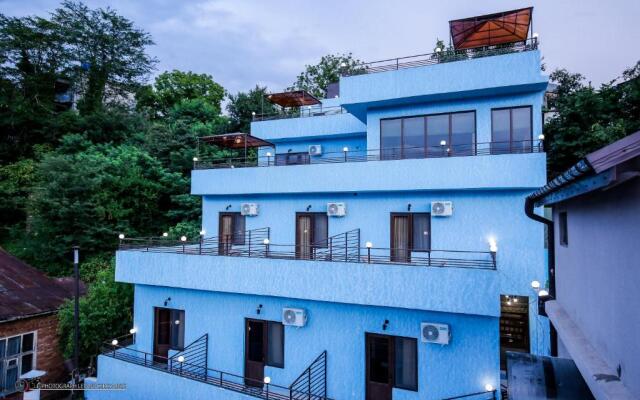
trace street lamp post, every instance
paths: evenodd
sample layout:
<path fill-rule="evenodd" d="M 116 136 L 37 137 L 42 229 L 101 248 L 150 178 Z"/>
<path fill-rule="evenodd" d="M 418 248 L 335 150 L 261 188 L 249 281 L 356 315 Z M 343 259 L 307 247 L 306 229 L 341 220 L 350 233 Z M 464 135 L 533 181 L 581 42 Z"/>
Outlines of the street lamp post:
<path fill-rule="evenodd" d="M 74 353 L 74 359 L 73 382 L 74 384 L 78 384 L 79 378 L 79 298 L 80 294 L 79 261 L 79 246 L 75 245 L 73 248 L 74 281 Z M 76 399 L 76 391 L 72 389 L 72 398 Z"/>

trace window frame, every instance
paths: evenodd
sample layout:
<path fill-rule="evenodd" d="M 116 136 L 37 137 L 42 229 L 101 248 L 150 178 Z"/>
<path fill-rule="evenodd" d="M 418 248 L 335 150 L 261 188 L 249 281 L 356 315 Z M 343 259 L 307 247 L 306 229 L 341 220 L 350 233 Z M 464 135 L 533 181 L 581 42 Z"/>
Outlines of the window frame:
<path fill-rule="evenodd" d="M 566 210 L 558 211 L 558 234 L 559 244 L 564 247 L 568 247 L 569 243 L 568 232 L 568 214 Z"/>
<path fill-rule="evenodd" d="M 427 145 L 428 141 L 428 129 L 427 118 L 432 117 L 446 115 L 448 116 L 448 134 L 447 145 L 451 145 L 452 131 L 452 116 L 458 114 L 473 113 L 473 119 L 474 125 L 471 151 L 471 155 L 477 155 L 477 110 L 464 110 L 448 112 L 403 116 L 399 117 L 381 118 L 379 121 L 379 149 L 381 156 L 386 149 L 383 148 L 382 141 L 382 127 L 383 121 L 400 120 L 400 159 L 413 158 L 420 158 L 418 157 L 405 157 L 404 138 L 404 119 L 423 118 L 423 153 L 421 158 L 427 158 L 434 157 L 433 154 L 429 154 L 429 149 Z M 447 155 L 456 154 L 456 151 L 451 151 Z M 397 159 L 392 157 L 387 159 Z M 394 150 L 392 148 L 388 150 Z"/>
<path fill-rule="evenodd" d="M 286 355 L 285 346 L 285 328 L 281 321 L 274 321 L 266 320 L 265 325 L 267 332 L 267 338 L 265 360 L 264 365 L 284 369 L 285 367 L 285 353 Z M 270 333 L 272 325 L 279 325 L 282 332 L 280 345 L 282 350 L 282 363 L 277 363 L 272 361 L 269 356 L 271 345 L 270 347 L 271 341 Z"/>
<path fill-rule="evenodd" d="M 242 215 L 241 212 L 235 211 L 220 211 L 218 217 L 218 237 L 220 242 L 223 235 L 222 234 L 222 223 L 223 217 L 228 216 L 232 218 L 232 230 L 231 245 L 245 245 L 246 220 L 246 216 Z M 242 219 L 243 230 L 237 230 L 236 228 L 238 219 Z"/>
<path fill-rule="evenodd" d="M 404 390 L 407 390 L 417 392 L 419 391 L 419 373 L 418 354 L 419 350 L 417 338 L 408 337 L 402 336 L 393 336 L 393 352 L 394 358 L 393 383 L 393 387 Z M 397 383 L 397 375 L 396 373 L 398 365 L 398 361 L 397 342 L 398 339 L 412 341 L 415 348 L 415 356 L 413 360 L 415 367 L 415 372 L 414 377 L 415 383 L 415 387 L 402 386 Z"/>
<path fill-rule="evenodd" d="M 390 219 L 389 230 L 390 234 L 389 241 L 389 247 L 392 248 L 394 234 L 393 229 L 393 225 L 394 217 L 403 216 L 408 216 L 409 234 L 409 259 L 412 252 L 422 253 L 431 253 L 432 233 L 432 217 L 431 212 L 407 212 L 390 212 Z M 426 216 L 429 221 L 429 238 L 428 249 L 414 249 L 414 214 Z"/>
<path fill-rule="evenodd" d="M 509 141 L 508 152 L 501 152 L 499 151 L 494 153 L 492 148 L 490 154 L 513 154 L 513 142 L 514 144 L 513 135 L 513 109 L 522 109 L 527 108 L 530 110 L 529 115 L 530 116 L 529 120 L 530 128 L 529 149 L 528 151 L 524 151 L 521 153 L 529 153 L 533 152 L 533 105 L 520 105 L 518 106 L 500 107 L 491 109 L 491 146 L 495 143 L 502 143 L 500 142 L 494 142 L 494 111 L 500 111 L 509 110 Z"/>
<path fill-rule="evenodd" d="M 280 153 L 276 153 L 274 157 L 274 165 L 277 166 L 300 165 L 307 165 L 311 163 L 311 158 L 308 152 L 300 151 L 296 152 L 292 152 Z M 291 162 L 290 158 L 294 156 L 297 157 L 301 157 L 301 162 Z"/>
<path fill-rule="evenodd" d="M 7 369 L 7 365 L 10 360 L 16 360 L 17 364 L 16 364 L 18 375 L 18 379 L 25 372 L 22 372 L 22 360 L 24 356 L 32 355 L 31 370 L 36 369 L 37 368 L 38 336 L 38 330 L 35 330 L 3 337 L 0 337 L 0 341 L 5 341 L 5 347 L 4 354 L 0 356 L 0 362 L 3 366 L 2 370 L 2 376 L 0 376 L 0 394 L 8 394 L 16 392 L 15 388 L 3 388 L 5 383 L 4 380 L 6 377 Z M 15 338 L 16 337 L 20 338 L 18 350 L 18 353 L 8 356 L 7 355 L 9 339 Z M 33 342 L 32 349 L 27 351 L 22 351 L 23 337 L 32 334 L 33 334 Z"/>

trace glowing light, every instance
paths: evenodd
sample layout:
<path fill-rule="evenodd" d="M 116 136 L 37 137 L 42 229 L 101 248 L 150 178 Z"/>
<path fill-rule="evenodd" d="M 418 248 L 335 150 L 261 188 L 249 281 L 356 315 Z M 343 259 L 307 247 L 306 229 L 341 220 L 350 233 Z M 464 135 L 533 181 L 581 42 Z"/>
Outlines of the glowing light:
<path fill-rule="evenodd" d="M 164 237 L 168 237 L 168 232 L 163 232 L 162 236 Z"/>
<path fill-rule="evenodd" d="M 531 287 L 536 290 L 540 288 L 540 282 L 536 280 L 533 280 L 531 283 Z"/>
<path fill-rule="evenodd" d="M 496 238 L 489 238 L 488 242 L 489 242 L 490 251 L 496 253 L 498 249 L 497 247 L 497 243 L 495 239 Z"/>
<path fill-rule="evenodd" d="M 271 152 L 267 152 L 266 155 L 267 157 L 271 157 L 272 155 L 272 153 Z"/>
<path fill-rule="evenodd" d="M 267 238 L 266 237 L 263 241 L 264 246 L 265 245 L 268 245 L 270 242 L 271 241 Z"/>
<path fill-rule="evenodd" d="M 440 143 L 441 146 L 445 146 L 446 144 L 446 140 L 441 140 Z"/>
<path fill-rule="evenodd" d="M 538 38 L 539 36 L 539 35 L 537 32 L 532 34 L 533 38 Z"/>
<path fill-rule="evenodd" d="M 368 248 L 372 248 L 373 244 L 371 243 L 373 242 L 367 241 L 365 245 L 367 249 Z"/>
<path fill-rule="evenodd" d="M 137 328 L 133 327 L 135 328 L 131 328 L 129 332 L 131 333 L 129 334 L 133 334 L 137 333 Z"/>
<path fill-rule="evenodd" d="M 184 356 L 180 355 L 182 356 L 178 356 L 177 360 L 179 361 L 177 362 L 183 363 L 185 360 Z"/>
<path fill-rule="evenodd" d="M 539 140 L 544 140 L 545 138 L 544 134 L 540 134 L 538 137 Z"/>
<path fill-rule="evenodd" d="M 487 384 L 485 385 L 485 389 L 487 392 L 491 392 L 495 390 L 494 389 L 493 385 L 489 384 Z"/>
<path fill-rule="evenodd" d="M 206 234 L 206 230 L 202 229 L 200 232 L 200 235 L 204 236 Z"/>
<path fill-rule="evenodd" d="M 124 234 L 120 234 L 118 235 L 119 239 L 124 239 L 125 237 L 125 235 Z"/>
<path fill-rule="evenodd" d="M 266 384 L 270 384 L 271 380 L 272 379 L 268 376 L 265 376 L 264 379 L 264 383 Z"/>
<path fill-rule="evenodd" d="M 347 147 L 343 147 L 343 152 L 348 152 L 349 150 L 349 148 Z"/>
<path fill-rule="evenodd" d="M 253 115 L 251 116 L 253 116 L 257 115 L 256 114 L 255 110 L 254 112 L 253 110 L 251 114 Z"/>
<path fill-rule="evenodd" d="M 437 53 L 441 52 L 442 49 L 438 47 L 438 48 L 435 49 L 436 53 Z"/>
<path fill-rule="evenodd" d="M 198 157 L 193 157 L 193 161 L 196 162 L 198 161 Z"/>
<path fill-rule="evenodd" d="M 549 295 L 548 291 L 544 289 L 543 289 L 539 291 L 538 294 L 539 297 L 545 297 Z"/>
<path fill-rule="evenodd" d="M 175 320 L 174 323 L 176 325 L 180 325 L 180 320 Z"/>
<path fill-rule="evenodd" d="M 115 346 L 118 345 L 118 341 L 117 339 L 113 339 L 111 343 L 114 347 Z"/>
<path fill-rule="evenodd" d="M 185 236 L 181 236 L 180 240 L 183 242 L 186 242 L 187 241 L 187 237 Z"/>

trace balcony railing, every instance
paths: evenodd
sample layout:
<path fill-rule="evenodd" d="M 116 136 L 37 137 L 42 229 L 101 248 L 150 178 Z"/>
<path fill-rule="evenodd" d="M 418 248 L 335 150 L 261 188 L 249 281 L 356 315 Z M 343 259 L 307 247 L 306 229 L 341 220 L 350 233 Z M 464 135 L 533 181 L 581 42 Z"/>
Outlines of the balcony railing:
<path fill-rule="evenodd" d="M 455 49 L 444 49 L 438 52 L 388 59 L 365 63 L 353 69 L 349 72 L 344 72 L 342 76 L 358 75 L 382 72 L 452 62 L 460 61 L 492 56 L 536 50 L 538 48 L 539 42 L 537 38 L 531 38 L 524 41 L 500 45 L 471 49 L 453 50 Z"/>
<path fill-rule="evenodd" d="M 314 164 L 324 164 L 412 159 L 438 158 L 472 156 L 533 153 L 544 152 L 543 140 L 527 140 L 525 141 L 500 141 L 451 145 L 442 145 L 422 147 L 413 147 L 355 150 L 346 148 L 340 152 L 325 152 L 321 156 L 287 157 L 288 153 L 272 154 L 250 158 L 199 158 L 194 163 L 194 169 L 242 168 L 247 167 L 267 167 Z"/>
<path fill-rule="evenodd" d="M 307 107 L 301 107 L 297 109 L 268 114 L 257 114 L 253 116 L 253 121 L 261 121 L 294 118 L 313 117 L 331 115 L 342 114 L 347 112 L 342 106 L 329 106 L 325 107 L 319 106 L 309 106 Z"/>
<path fill-rule="evenodd" d="M 360 243 L 360 231 L 357 229 L 332 236 L 324 240 L 307 245 L 297 245 L 272 243 L 270 239 L 270 228 L 261 228 L 219 237 L 213 237 L 179 241 L 161 238 L 133 238 L 121 239 L 119 250 L 133 250 L 146 252 L 200 255 L 301 260 L 308 261 L 342 262 L 368 264 L 387 264 L 429 267 L 446 267 L 496 270 L 496 253 L 489 251 L 472 251 L 427 249 L 419 250 L 403 248 L 387 248 L 368 246 L 362 247 Z"/>
<path fill-rule="evenodd" d="M 184 352 L 168 357 L 159 356 L 130 347 L 134 342 L 134 335 L 125 335 L 111 341 L 104 342 L 101 353 L 105 356 L 167 373 L 258 398 L 268 400 L 295 400 L 299 399 L 314 400 L 332 400 L 326 396 L 326 351 L 305 371 L 305 373 L 311 369 L 315 370 L 314 382 L 325 382 L 323 391 L 314 386 L 300 387 L 298 378 L 291 386 L 283 386 L 244 376 L 209 368 L 206 361 L 207 357 L 207 333 L 185 348 Z M 323 370 L 318 370 L 315 366 L 323 356 Z M 193 361 L 183 354 L 195 357 Z"/>

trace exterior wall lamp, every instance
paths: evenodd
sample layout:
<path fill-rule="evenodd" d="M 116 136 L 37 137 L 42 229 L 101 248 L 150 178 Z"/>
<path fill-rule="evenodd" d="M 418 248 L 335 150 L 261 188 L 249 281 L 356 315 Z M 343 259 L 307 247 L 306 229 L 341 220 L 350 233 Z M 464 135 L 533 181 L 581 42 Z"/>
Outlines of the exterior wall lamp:
<path fill-rule="evenodd" d="M 383 330 L 386 330 L 389 324 L 389 320 L 387 319 L 385 319 L 383 324 L 382 327 Z"/>
<path fill-rule="evenodd" d="M 261 304 L 259 304 L 256 310 L 256 313 L 259 314 L 260 314 L 263 307 L 263 305 Z"/>

